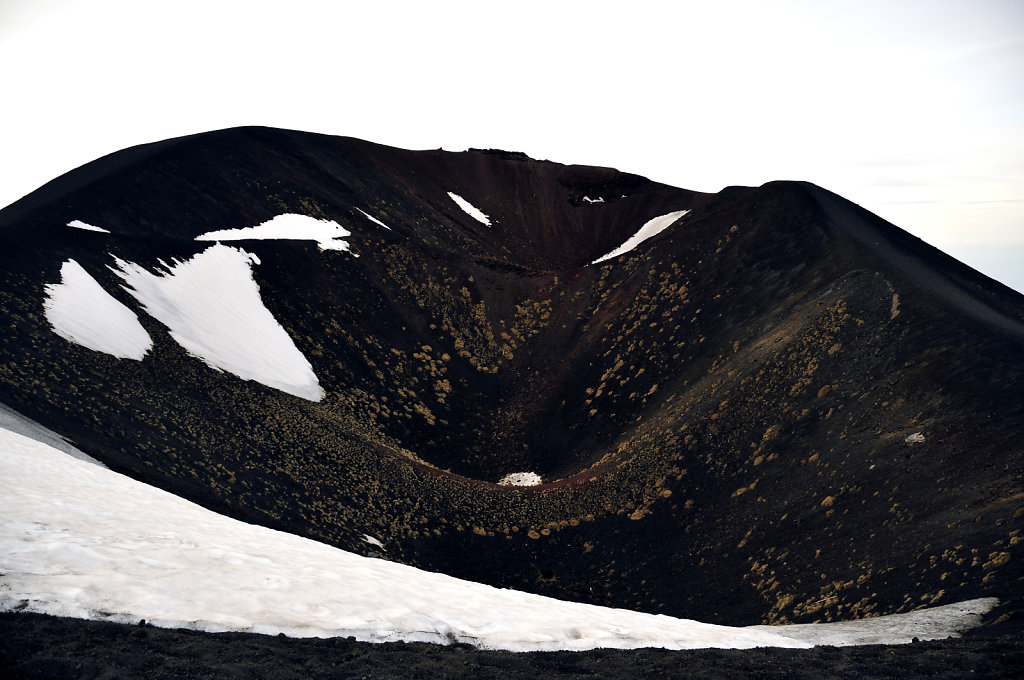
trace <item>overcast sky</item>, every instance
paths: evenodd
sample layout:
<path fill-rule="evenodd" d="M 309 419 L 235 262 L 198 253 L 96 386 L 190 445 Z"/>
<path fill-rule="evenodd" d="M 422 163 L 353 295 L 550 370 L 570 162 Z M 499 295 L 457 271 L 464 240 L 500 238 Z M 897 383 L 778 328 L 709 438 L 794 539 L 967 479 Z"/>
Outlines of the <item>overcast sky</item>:
<path fill-rule="evenodd" d="M 234 125 L 260 124 L 356 137 L 405 148 L 501 147 L 560 162 L 611 166 L 677 186 L 712 192 L 733 184 L 758 185 L 774 179 L 807 179 L 847 197 L 1016 289 L 1024 292 L 1024 3 L 1020 0 L 939 0 L 620 2 L 401 2 L 281 1 L 0 0 L 0 205 L 7 205 L 63 172 L 125 146 Z"/>

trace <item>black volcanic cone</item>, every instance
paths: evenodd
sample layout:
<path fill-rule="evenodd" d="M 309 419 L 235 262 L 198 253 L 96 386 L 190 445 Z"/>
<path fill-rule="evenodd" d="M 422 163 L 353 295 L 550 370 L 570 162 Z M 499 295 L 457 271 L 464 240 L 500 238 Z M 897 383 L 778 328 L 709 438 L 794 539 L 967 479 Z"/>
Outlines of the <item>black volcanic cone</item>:
<path fill-rule="evenodd" d="M 1 401 L 54 429 L 114 469 L 229 515 L 367 554 L 366 534 L 382 541 L 388 559 L 487 583 L 569 599 L 730 624 L 826 621 L 897 612 L 992 595 L 1015 617 L 1024 591 L 1024 443 L 1024 298 L 839 197 L 808 183 L 783 182 L 702 195 L 605 168 L 565 166 L 498 151 L 405 151 L 351 139 L 261 128 L 241 128 L 177 139 L 118 152 L 63 176 L 0 213 Z M 247 241 L 236 244 L 259 257 L 253 271 L 264 303 L 311 364 L 326 396 L 315 403 L 211 368 L 182 349 L 124 290 L 110 267 L 116 257 L 148 267 L 192 257 L 212 244 L 193 240 L 207 231 L 254 226 L 285 212 L 332 220 L 351 231 L 351 252 L 322 251 L 311 241 Z M 109 291 L 137 312 L 155 344 L 143 361 L 120 360 L 59 338 L 43 314 L 44 284 L 57 282 L 65 260 L 75 259 Z M 687 209 L 681 221 L 622 256 L 592 265 L 654 217 Z M 496 485 L 508 472 L 540 473 L 546 483 L 526 489 Z M 490 217 L 489 227 L 461 210 L 448 193 L 460 195 Z M 72 219 L 105 228 L 109 234 L 69 229 Z"/>

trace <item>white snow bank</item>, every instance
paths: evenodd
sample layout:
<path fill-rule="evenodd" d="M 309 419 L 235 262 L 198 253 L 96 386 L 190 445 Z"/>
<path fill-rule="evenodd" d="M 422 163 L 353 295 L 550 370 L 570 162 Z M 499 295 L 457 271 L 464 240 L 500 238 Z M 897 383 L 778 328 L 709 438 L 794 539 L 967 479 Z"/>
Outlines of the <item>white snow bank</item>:
<path fill-rule="evenodd" d="M 110 233 L 109 230 L 88 224 L 78 220 L 74 220 L 66 224 L 66 226 L 89 231 L 105 233 Z"/>
<path fill-rule="evenodd" d="M 44 313 L 56 334 L 74 343 L 121 358 L 141 360 L 153 345 L 151 339 L 133 311 L 104 290 L 100 284 L 75 260 L 69 259 L 61 265 L 61 283 L 44 285 Z"/>
<path fill-rule="evenodd" d="M 378 219 L 364 211 L 358 208 L 355 209 L 366 217 L 366 218 L 382 227 L 386 229 L 391 230 L 391 228 Z"/>
<path fill-rule="evenodd" d="M 305 637 L 352 636 L 365 641 L 460 641 L 486 648 L 517 650 L 584 650 L 596 647 L 743 648 L 758 646 L 806 647 L 810 645 L 768 631 L 726 627 L 667 617 L 569 602 L 477 584 L 391 562 L 359 556 L 289 534 L 247 524 L 217 514 L 165 492 L 73 458 L 20 435 L 0 429 L 0 611 L 22 610 L 74 617 L 134 622 L 143 618 L 159 626 L 218 631 L 232 630 Z"/>
<path fill-rule="evenodd" d="M 541 484 L 542 480 L 539 474 L 532 472 L 519 472 L 505 475 L 498 483 L 499 485 L 512 486 L 532 486 Z"/>
<path fill-rule="evenodd" d="M 808 642 L 817 646 L 847 646 L 877 644 L 909 644 L 916 638 L 923 641 L 956 637 L 958 633 L 977 626 L 982 616 L 998 604 L 997 598 L 979 598 L 972 600 L 904 613 L 849 621 L 824 624 L 795 624 L 779 626 L 756 626 L 751 628 L 769 631 Z"/>
<path fill-rule="evenodd" d="M 349 251 L 349 243 L 343 240 L 352 233 L 332 220 L 322 220 L 299 214 L 285 213 L 257 226 L 208 232 L 196 237 L 197 241 L 279 240 L 314 240 L 322 250 Z"/>
<path fill-rule="evenodd" d="M 143 305 L 147 312 L 166 326 L 174 340 L 190 353 L 215 368 L 312 401 L 320 401 L 323 392 L 309 362 L 263 304 L 251 271 L 254 256 L 242 250 L 217 244 L 185 262 L 174 261 L 164 272 L 152 273 L 133 263 L 117 260 L 117 272 L 126 282 L 125 288 Z"/>
<path fill-rule="evenodd" d="M 231 630 L 305 637 L 354 636 L 363 641 L 467 642 L 481 647 L 514 650 L 583 650 L 599 647 L 730 648 L 895 643 L 949 636 L 975 623 L 977 614 L 993 606 L 994 600 L 978 600 L 910 613 L 832 624 L 736 628 L 563 601 L 510 590 L 502 590 L 390 562 L 363 557 L 292 535 L 243 523 L 212 512 L 170 494 L 99 467 L 78 461 L 42 443 L 0 428 L 0 611 L 21 610 L 82 618 L 135 622 L 143 618 L 158 626 L 217 631 Z"/>
<path fill-rule="evenodd" d="M 458 195 L 448 191 L 448 196 L 467 214 L 474 219 L 489 227 L 492 226 L 490 218 L 485 214 L 465 199 Z"/>
<path fill-rule="evenodd" d="M 585 202 L 593 204 L 596 203 L 604 203 L 604 197 L 598 197 L 594 199 L 589 198 L 589 196 L 584 196 L 582 200 Z"/>
<path fill-rule="evenodd" d="M 603 261 L 617 257 L 636 248 L 640 243 L 657 235 L 690 211 L 685 209 L 653 218 L 645 223 L 640 230 L 616 249 L 594 260 L 591 264 L 596 264 Z"/>

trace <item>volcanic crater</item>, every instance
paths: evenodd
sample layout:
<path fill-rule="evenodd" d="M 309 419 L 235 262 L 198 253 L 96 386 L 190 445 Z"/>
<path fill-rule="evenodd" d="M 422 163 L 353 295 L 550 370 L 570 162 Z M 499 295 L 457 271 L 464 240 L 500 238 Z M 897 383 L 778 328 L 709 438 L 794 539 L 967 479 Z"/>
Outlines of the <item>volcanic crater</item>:
<path fill-rule="evenodd" d="M 585 602 L 729 624 L 829 621 L 901 612 L 983 596 L 1000 598 L 999 616 L 1018 620 L 1024 586 L 1024 487 L 1020 423 L 1024 422 L 1024 298 L 835 194 L 805 182 L 779 182 L 700 194 L 611 169 L 562 165 L 500 150 L 406 151 L 352 139 L 265 128 L 237 128 L 135 147 L 82 166 L 0 212 L 1 401 L 59 433 L 113 469 L 239 519 L 471 580 Z M 324 396 L 306 399 L 214 367 L 183 347 L 124 285 L 117 259 L 159 274 L 214 247 L 201 234 L 261 225 L 280 215 L 298 215 L 340 225 L 349 250 L 325 250 L 308 240 L 243 240 L 222 245 L 245 251 L 262 303 L 310 365 Z M 68 259 L 77 262 L 114 298 L 135 312 L 153 344 L 142 360 L 120 359 L 59 336 L 44 313 L 46 291 Z M 619 256 L 603 260 L 653 219 L 678 213 L 662 230 Z M 539 486 L 501 486 L 497 481 L 520 471 L 540 475 Z M 108 233 L 68 228 L 75 219 Z M 452 193 L 487 217 L 470 214 Z"/>

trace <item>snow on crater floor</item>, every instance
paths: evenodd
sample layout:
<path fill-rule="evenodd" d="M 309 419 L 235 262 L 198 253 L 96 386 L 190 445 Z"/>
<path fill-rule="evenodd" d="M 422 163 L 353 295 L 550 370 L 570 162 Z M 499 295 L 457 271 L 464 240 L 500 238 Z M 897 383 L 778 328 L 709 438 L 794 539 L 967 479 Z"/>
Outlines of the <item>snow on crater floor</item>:
<path fill-rule="evenodd" d="M 474 219 L 489 227 L 493 226 L 492 225 L 490 218 L 480 210 L 473 205 L 469 201 L 454 193 L 448 191 L 448 196 L 468 215 Z"/>
<path fill-rule="evenodd" d="M 124 279 L 126 290 L 140 302 L 147 312 L 166 326 L 174 340 L 190 353 L 215 368 L 312 401 L 320 401 L 323 392 L 309 362 L 262 302 L 259 287 L 252 276 L 251 266 L 256 257 L 243 250 L 216 244 L 185 262 L 174 261 L 164 272 L 152 273 L 136 264 L 118 259 L 116 273 Z"/>
<path fill-rule="evenodd" d="M 520 472 L 516 473 L 509 473 L 499 480 L 498 484 L 505 486 L 533 486 L 541 484 L 542 480 L 539 474 L 532 472 Z"/>
<path fill-rule="evenodd" d="M 363 557 L 293 535 L 239 522 L 118 474 L 77 460 L 39 442 L 0 428 L 0 611 L 18 610 L 131 623 L 143 618 L 159 626 L 216 631 L 228 630 L 307 637 L 353 636 L 362 641 L 466 642 L 484 648 L 524 651 L 585 650 L 597 647 L 738 648 L 769 646 L 805 648 L 815 644 L 908 643 L 913 637 L 945 637 L 976 624 L 979 615 L 995 605 L 991 599 L 840 624 L 739 628 L 570 602 L 473 583 L 387 561 Z"/>
<path fill-rule="evenodd" d="M 343 240 L 352 234 L 333 220 L 323 220 L 299 214 L 284 213 L 256 226 L 207 232 L 196 237 L 197 241 L 283 240 L 314 240 L 322 250 L 349 251 L 349 243 Z"/>
<path fill-rule="evenodd" d="M 107 353 L 119 358 L 141 360 L 152 347 L 152 340 L 134 312 L 107 292 L 76 260 L 68 259 L 61 266 L 61 282 L 45 285 L 44 313 L 56 334 L 72 342 L 92 350 Z"/>
<path fill-rule="evenodd" d="M 655 236 L 663 231 L 689 212 L 689 210 L 681 210 L 653 218 L 644 224 L 639 231 L 617 248 L 590 263 L 594 264 L 617 257 L 636 248 L 639 244 Z"/>

